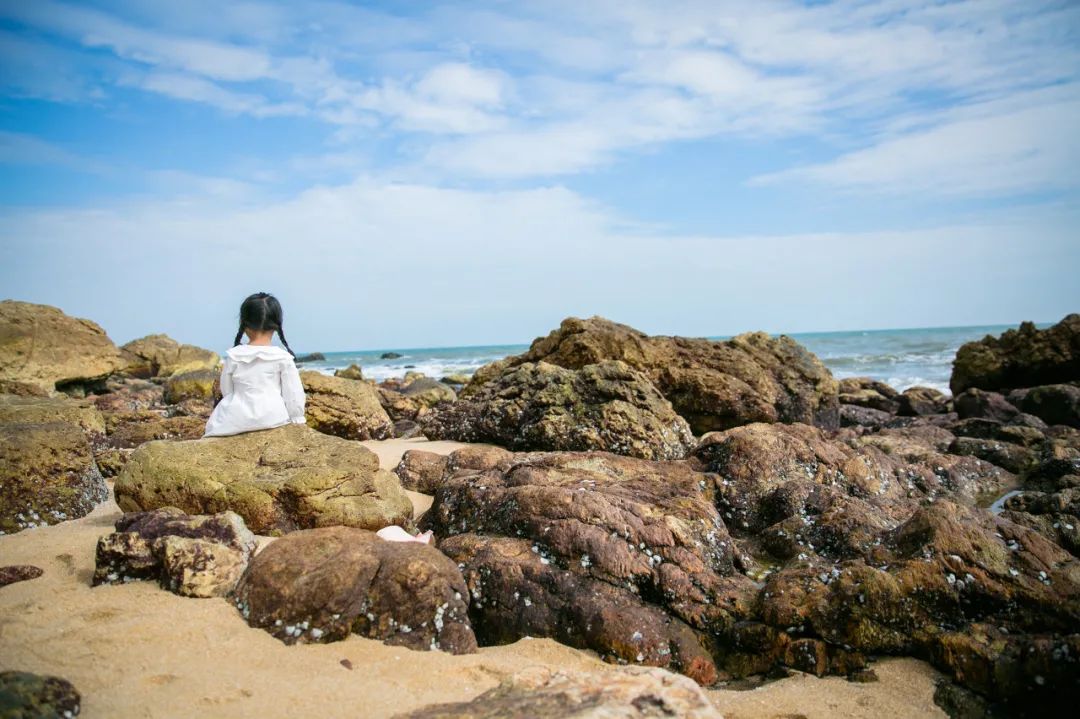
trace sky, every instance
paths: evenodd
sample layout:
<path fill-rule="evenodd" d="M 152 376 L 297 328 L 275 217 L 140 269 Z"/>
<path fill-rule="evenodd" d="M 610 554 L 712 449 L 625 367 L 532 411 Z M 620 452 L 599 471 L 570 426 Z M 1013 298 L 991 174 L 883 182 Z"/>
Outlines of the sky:
<path fill-rule="evenodd" d="M 714 337 L 752 330 L 799 332 L 1054 321 L 1080 308 L 1080 4 L 1076 0 L 864 1 L 668 0 L 405 2 L 170 0 L 0 0 L 0 297 L 50 304 L 100 323 L 117 343 L 155 332 L 216 349 L 229 346 L 243 297 L 267 290 L 282 300 L 290 345 L 304 351 L 522 343 L 551 330 L 566 316 L 602 315 L 652 333 Z"/>

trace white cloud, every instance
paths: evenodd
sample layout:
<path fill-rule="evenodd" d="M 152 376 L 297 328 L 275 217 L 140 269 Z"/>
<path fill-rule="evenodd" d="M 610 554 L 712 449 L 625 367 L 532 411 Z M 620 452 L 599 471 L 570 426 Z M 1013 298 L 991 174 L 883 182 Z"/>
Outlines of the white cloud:
<path fill-rule="evenodd" d="M 214 106 L 230 114 L 249 114 L 256 117 L 303 115 L 307 113 L 306 107 L 298 103 L 274 103 L 258 94 L 234 92 L 221 87 L 200 77 L 175 73 L 150 73 L 124 79 L 120 82 L 177 99 L 202 103 Z"/>
<path fill-rule="evenodd" d="M 1077 140 L 1077 120 L 1080 116 L 1080 98 L 1051 104 L 1009 109 L 1001 113 L 951 119 L 929 127 L 886 138 L 870 147 L 845 154 L 830 162 L 785 171 L 752 179 L 755 185 L 810 181 L 847 189 L 905 194 L 928 194 L 950 196 L 986 196 L 1079 187 L 1080 144 Z"/>

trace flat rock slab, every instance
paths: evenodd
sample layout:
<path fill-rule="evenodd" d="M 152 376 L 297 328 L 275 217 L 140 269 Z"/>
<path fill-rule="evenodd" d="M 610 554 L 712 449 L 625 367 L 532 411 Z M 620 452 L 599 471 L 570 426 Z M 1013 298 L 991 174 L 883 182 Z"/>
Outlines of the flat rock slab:
<path fill-rule="evenodd" d="M 428 706 L 406 714 L 397 715 L 396 719 L 562 719 L 644 719 L 656 717 L 681 717 L 685 719 L 723 719 L 721 715 L 698 686 L 687 678 L 658 669 L 632 669 L 593 676 L 540 670 L 523 673 L 469 702 L 451 703 Z"/>
<path fill-rule="evenodd" d="M 240 515 L 252 531 L 261 534 L 281 534 L 299 529 L 339 525 L 376 530 L 389 525 L 409 523 L 413 507 L 394 473 L 379 469 L 378 456 L 358 443 L 326 435 L 296 424 L 284 427 L 232 436 L 183 441 L 158 441 L 146 443 L 134 451 L 115 483 L 116 500 L 123 511 L 141 511 L 173 505 L 190 514 L 210 514 L 230 510 Z"/>
<path fill-rule="evenodd" d="M 262 628 L 288 644 L 341 640 L 351 633 L 418 650 L 440 649 L 456 654 L 475 652 L 477 644 L 468 617 L 469 594 L 459 568 L 450 559 L 430 545 L 386 541 L 367 531 L 342 526 L 296 532 L 271 543 L 253 559 L 235 592 L 237 605 L 251 626 Z"/>

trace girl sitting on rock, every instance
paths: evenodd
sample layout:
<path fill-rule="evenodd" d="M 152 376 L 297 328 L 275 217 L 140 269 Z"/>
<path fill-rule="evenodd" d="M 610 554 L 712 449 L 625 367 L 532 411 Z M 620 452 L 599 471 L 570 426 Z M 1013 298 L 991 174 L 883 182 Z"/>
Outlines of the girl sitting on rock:
<path fill-rule="evenodd" d="M 208 420 L 204 437 L 226 436 L 294 424 L 305 424 L 305 395 L 293 353 L 283 333 L 283 313 L 279 301 L 270 294 L 260 292 L 247 297 L 240 307 L 240 323 L 233 347 L 226 352 L 220 383 L 223 396 Z M 387 541 L 430 543 L 433 537 L 430 531 L 415 537 L 399 526 L 389 526 L 376 533 Z M 270 344 L 276 331 L 285 349 Z M 240 344 L 244 334 L 248 339 L 248 344 Z"/>

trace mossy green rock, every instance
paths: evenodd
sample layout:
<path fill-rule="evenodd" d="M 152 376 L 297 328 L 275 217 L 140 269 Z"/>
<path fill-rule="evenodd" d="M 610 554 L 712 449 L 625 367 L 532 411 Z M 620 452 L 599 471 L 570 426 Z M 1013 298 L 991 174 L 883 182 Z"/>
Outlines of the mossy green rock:
<path fill-rule="evenodd" d="M 123 372 L 129 376 L 142 378 L 157 377 L 167 377 L 197 370 L 216 370 L 220 368 L 221 358 L 217 353 L 192 345 L 180 343 L 164 334 L 156 334 L 137 339 L 124 345 L 120 348 L 127 365 Z"/>
<path fill-rule="evenodd" d="M 11 533 L 34 527 L 43 526 L 84 516 L 108 496 L 108 490 L 95 463 L 85 433 L 76 425 L 63 422 L 0 425 L 0 532 Z"/>
<path fill-rule="evenodd" d="M 80 713 L 81 699 L 79 693 L 71 683 L 59 677 L 45 676 L 19 671 L 0 672 L 0 717 L 7 719 L 59 719 L 74 717 Z"/>
<path fill-rule="evenodd" d="M 364 380 L 362 369 L 358 364 L 350 364 L 347 368 L 339 369 L 334 372 L 334 376 L 344 379 L 355 380 Z"/>
<path fill-rule="evenodd" d="M 516 450 L 565 451 L 601 450 L 644 459 L 679 459 L 686 456 L 694 441 L 689 427 L 645 375 L 618 361 L 607 361 L 573 370 L 542 362 L 510 367 L 459 401 L 435 409 L 419 418 L 425 435 L 430 438 L 492 443 Z"/>
<path fill-rule="evenodd" d="M 413 509 L 396 476 L 379 468 L 378 457 L 360 444 L 325 435 L 298 424 L 284 427 L 232 436 L 183 441 L 157 441 L 146 443 L 134 451 L 114 484 L 117 501 L 123 511 L 143 511 L 172 505 L 190 514 L 213 514 L 231 509 L 241 516 L 251 530 L 261 534 L 278 534 L 306 528 L 340 525 L 376 530 L 389 525 L 409 523 Z"/>
<path fill-rule="evenodd" d="M 1069 382 L 1080 380 L 1080 314 L 1073 313 L 1067 316 L 1054 326 L 1041 331 L 1031 322 L 1022 323 L 1017 329 L 1008 330 L 998 337 L 988 335 L 981 340 L 962 345 L 957 352 L 950 381 L 951 392 L 956 395 L 971 387 L 995 391 Z"/>
<path fill-rule="evenodd" d="M 176 404 L 182 401 L 191 399 L 212 401 L 214 396 L 214 386 L 219 376 L 218 371 L 202 369 L 174 375 L 166 382 L 164 393 L 164 401 L 169 404 Z"/>
<path fill-rule="evenodd" d="M 353 440 L 387 439 L 393 436 L 393 423 L 381 404 L 377 389 L 368 383 L 324 375 L 314 370 L 300 373 L 306 395 L 305 415 L 309 426 L 323 433 Z"/>
<path fill-rule="evenodd" d="M 68 386 L 99 382 L 125 365 L 118 349 L 100 326 L 88 320 L 71 317 L 54 307 L 10 300 L 0 301 L 0 380 L 22 389 L 19 394 L 28 394 L 32 385 L 48 392 Z"/>
<path fill-rule="evenodd" d="M 100 411 L 90 401 L 69 399 L 62 397 L 21 397 L 9 395 L 0 395 L 0 425 L 13 424 L 37 424 L 58 422 L 76 425 L 93 438 L 106 434 L 106 422 Z"/>

